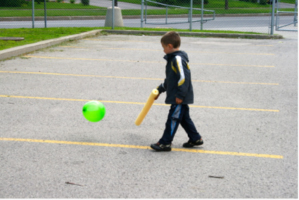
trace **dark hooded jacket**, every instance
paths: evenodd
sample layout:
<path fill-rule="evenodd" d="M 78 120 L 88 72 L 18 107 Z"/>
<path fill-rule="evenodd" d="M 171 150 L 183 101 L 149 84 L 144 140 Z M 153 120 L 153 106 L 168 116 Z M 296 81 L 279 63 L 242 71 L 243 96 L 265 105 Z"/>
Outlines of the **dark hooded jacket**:
<path fill-rule="evenodd" d="M 176 104 L 176 97 L 183 100 L 182 104 L 191 104 L 194 102 L 193 87 L 191 81 L 191 74 L 190 69 L 188 63 L 189 62 L 188 55 L 183 51 L 175 51 L 175 52 L 165 55 L 164 58 L 167 62 L 166 69 L 166 77 L 163 83 L 157 88 L 159 93 L 166 92 L 166 98 L 165 103 L 170 104 Z"/>

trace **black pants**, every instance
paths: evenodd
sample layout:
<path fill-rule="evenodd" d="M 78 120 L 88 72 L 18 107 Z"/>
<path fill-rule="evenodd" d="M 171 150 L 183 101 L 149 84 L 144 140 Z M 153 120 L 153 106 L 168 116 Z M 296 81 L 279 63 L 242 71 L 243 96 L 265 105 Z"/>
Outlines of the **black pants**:
<path fill-rule="evenodd" d="M 181 105 L 183 104 L 172 104 L 170 108 L 167 121 L 166 123 L 166 127 L 163 134 L 162 138 L 159 141 L 160 144 L 171 144 L 172 141 L 179 125 L 180 124 L 184 129 L 188 135 L 188 136 L 190 140 L 195 142 L 196 140 L 201 139 L 201 136 L 197 131 L 190 117 L 189 112 L 189 107 L 187 104 Z"/>

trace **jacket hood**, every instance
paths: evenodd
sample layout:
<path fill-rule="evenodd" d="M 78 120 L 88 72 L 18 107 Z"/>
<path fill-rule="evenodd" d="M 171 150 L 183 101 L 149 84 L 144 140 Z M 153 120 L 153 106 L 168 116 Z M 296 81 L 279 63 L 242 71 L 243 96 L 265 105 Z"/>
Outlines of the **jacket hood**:
<path fill-rule="evenodd" d="M 171 59 L 176 56 L 179 55 L 180 56 L 188 62 L 189 62 L 188 55 L 183 51 L 179 51 L 181 50 L 177 51 L 176 51 L 172 53 L 168 54 L 167 53 L 164 57 L 165 60 Z"/>

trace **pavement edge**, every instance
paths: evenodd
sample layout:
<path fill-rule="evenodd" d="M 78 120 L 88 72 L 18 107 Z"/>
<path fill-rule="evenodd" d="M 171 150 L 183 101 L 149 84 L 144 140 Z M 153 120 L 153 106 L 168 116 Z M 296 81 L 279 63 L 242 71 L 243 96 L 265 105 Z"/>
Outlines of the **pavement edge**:
<path fill-rule="evenodd" d="M 31 52 L 41 49 L 49 47 L 55 45 L 65 42 L 69 41 L 78 40 L 83 38 L 90 37 L 94 36 L 100 33 L 103 30 L 92 30 L 94 31 L 90 31 L 78 34 L 67 36 L 62 37 L 54 39 L 47 40 L 31 44 L 24 45 L 7 49 L 3 50 L 0 51 L 0 60 L 2 60 L 16 56 L 17 56 Z"/>
<path fill-rule="evenodd" d="M 3 50 L 0 51 L 0 60 L 2 60 L 17 56 L 31 52 L 41 49 L 56 45 L 64 42 L 82 39 L 82 38 L 91 37 L 100 34 L 101 32 L 105 33 L 120 34 L 131 34 L 136 35 L 140 34 L 151 35 L 163 35 L 168 31 L 148 31 L 126 30 L 105 30 L 99 29 L 78 34 L 47 40 L 31 44 L 15 47 Z M 252 34 L 241 34 L 219 33 L 207 33 L 185 32 L 179 32 L 181 36 L 210 37 L 234 38 L 239 38 L 262 39 L 283 39 L 282 35 L 274 35 L 256 34 L 258 35 Z"/>
<path fill-rule="evenodd" d="M 198 32 L 182 32 L 178 31 L 181 36 L 185 36 L 202 37 L 212 37 L 231 38 L 236 38 L 255 39 L 283 39 L 283 36 L 281 35 L 276 35 L 256 34 L 245 34 L 225 33 L 218 33 Z M 128 30 L 104 30 L 102 31 L 107 33 L 122 34 L 136 34 L 155 35 L 163 35 L 168 31 L 148 31 Z"/>

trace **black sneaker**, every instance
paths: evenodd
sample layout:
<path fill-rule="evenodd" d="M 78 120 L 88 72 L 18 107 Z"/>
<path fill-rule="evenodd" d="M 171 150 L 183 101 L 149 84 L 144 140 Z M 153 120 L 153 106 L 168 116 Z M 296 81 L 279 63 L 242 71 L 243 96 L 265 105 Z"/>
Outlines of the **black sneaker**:
<path fill-rule="evenodd" d="M 190 141 L 190 140 L 187 142 L 183 144 L 183 147 L 187 148 L 191 148 L 195 146 L 202 145 L 204 143 L 202 139 L 200 139 L 194 142 Z"/>
<path fill-rule="evenodd" d="M 166 145 L 158 143 L 154 143 L 156 144 L 151 144 L 151 146 L 150 147 L 155 150 L 158 151 L 171 151 L 171 144 Z"/>

